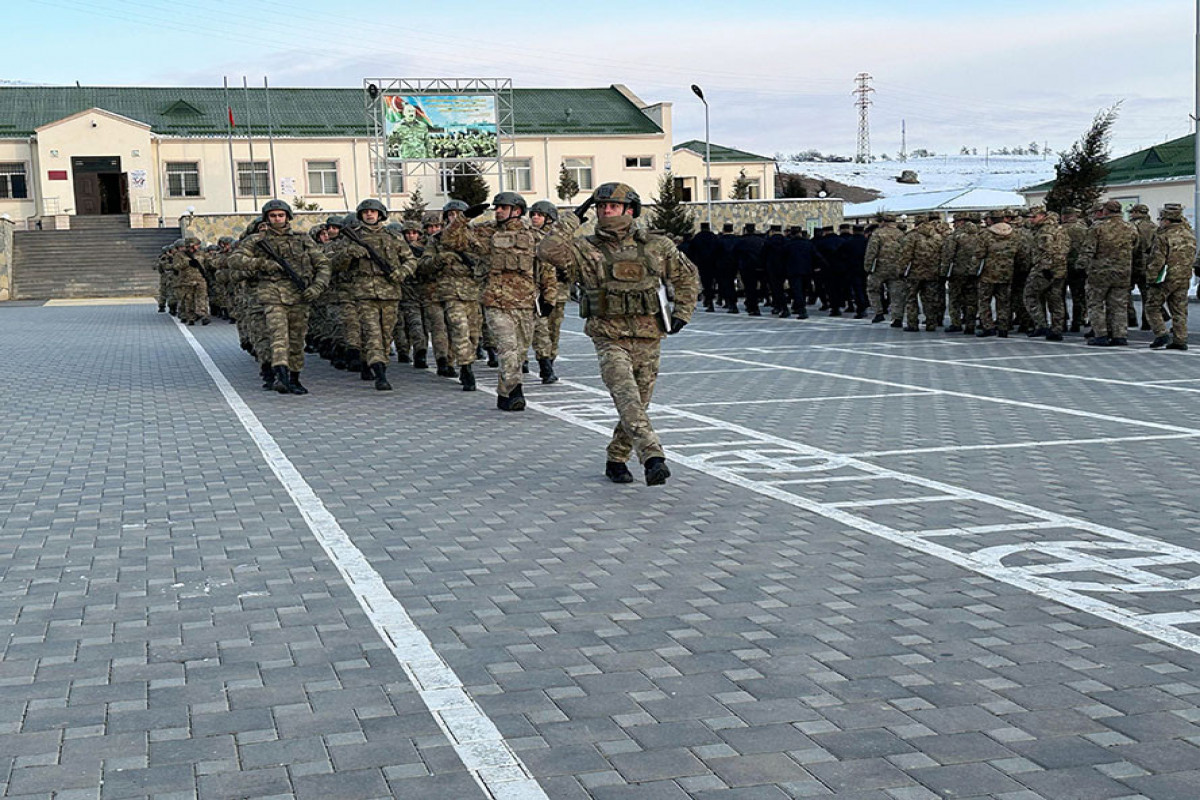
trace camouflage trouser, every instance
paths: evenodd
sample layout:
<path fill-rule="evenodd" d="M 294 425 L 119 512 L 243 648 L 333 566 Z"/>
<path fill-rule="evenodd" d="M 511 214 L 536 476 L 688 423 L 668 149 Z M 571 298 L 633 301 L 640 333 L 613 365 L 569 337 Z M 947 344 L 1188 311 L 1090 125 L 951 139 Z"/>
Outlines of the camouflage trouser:
<path fill-rule="evenodd" d="M 942 291 L 941 279 L 919 280 L 910 278 L 905 280 L 905 302 L 903 316 L 909 326 L 918 327 L 920 322 L 918 308 L 918 300 L 920 305 L 920 310 L 924 311 L 926 325 L 939 325 L 942 320 L 943 301 L 938 298 Z"/>
<path fill-rule="evenodd" d="M 450 348 L 448 336 L 447 322 L 442 304 L 428 300 L 422 307 L 425 326 L 430 335 L 435 360 L 440 360 L 449 357 Z"/>
<path fill-rule="evenodd" d="M 973 328 L 977 317 L 978 297 L 977 277 L 953 277 L 949 279 L 948 289 L 949 301 L 949 317 L 951 325 Z"/>
<path fill-rule="evenodd" d="M 334 341 L 350 349 L 361 350 L 362 344 L 362 329 L 357 305 L 351 302 L 330 303 L 327 307 L 327 313 L 329 324 L 330 334 Z"/>
<path fill-rule="evenodd" d="M 1137 313 L 1133 299 L 1133 288 L 1138 289 L 1139 295 L 1143 302 L 1143 318 L 1147 320 L 1146 313 L 1146 302 L 1148 294 L 1148 290 L 1147 275 L 1144 269 L 1133 270 L 1131 277 L 1131 282 L 1130 295 L 1127 306 L 1127 324 L 1131 327 L 1137 327 L 1139 323 L 1137 317 Z"/>
<path fill-rule="evenodd" d="M 300 372 L 304 365 L 304 347 L 309 309 L 307 305 L 285 305 L 272 303 L 262 306 L 270 345 L 269 349 L 272 366 L 287 366 L 290 371 Z"/>
<path fill-rule="evenodd" d="M 882 292 L 885 287 L 888 293 L 889 309 L 892 320 L 903 320 L 906 296 L 904 279 L 894 277 L 888 278 L 881 277 L 878 273 L 873 273 L 868 276 L 867 287 L 868 299 L 876 314 L 882 314 L 884 309 Z"/>
<path fill-rule="evenodd" d="M 596 337 L 592 340 L 598 356 L 601 377 L 613 400 L 620 418 L 607 449 L 606 461 L 625 462 L 635 450 L 639 460 L 643 465 L 648 458 L 665 456 L 658 437 L 647 414 L 659 368 L 661 340 L 634 338 L 613 339 Z"/>
<path fill-rule="evenodd" d="M 565 313 L 566 302 L 555 303 L 555 308 L 548 317 L 536 317 L 533 341 L 534 352 L 537 359 L 557 359 L 561 329 Z"/>
<path fill-rule="evenodd" d="M 169 303 L 173 304 L 176 302 L 173 296 L 172 276 L 170 273 L 162 272 L 159 279 L 159 288 L 157 298 L 157 303 L 160 308 L 165 307 Z"/>
<path fill-rule="evenodd" d="M 1088 308 L 1088 315 L 1095 337 L 1125 338 L 1127 334 L 1127 304 L 1129 300 L 1128 278 L 1123 276 L 1089 275 L 1087 288 Z"/>
<path fill-rule="evenodd" d="M 508 397 L 511 391 L 522 384 L 522 363 L 532 340 L 534 309 L 502 309 L 491 307 L 485 307 L 487 322 L 493 333 L 499 358 L 497 392 L 499 397 Z"/>
<path fill-rule="evenodd" d="M 446 300 L 442 305 L 446 322 L 451 361 L 454 366 L 468 366 L 474 363 L 476 349 L 478 342 L 477 333 L 481 315 L 478 301 Z"/>
<path fill-rule="evenodd" d="M 1070 318 L 1073 325 L 1077 323 L 1081 325 L 1086 324 L 1087 316 L 1087 300 L 1086 289 L 1087 279 L 1086 270 L 1078 269 L 1072 269 L 1067 272 L 1066 288 L 1070 290 L 1071 300 L 1071 311 Z"/>
<path fill-rule="evenodd" d="M 397 302 L 393 300 L 358 300 L 355 305 L 362 332 L 361 352 L 363 362 L 367 364 L 387 364 L 390 350 L 390 335 L 397 323 Z"/>
<path fill-rule="evenodd" d="M 205 284 L 187 284 L 174 288 L 178 304 L 178 311 L 179 319 L 184 322 L 192 322 L 209 317 L 207 290 Z"/>
<path fill-rule="evenodd" d="M 1035 329 L 1047 328 L 1054 333 L 1062 333 L 1064 329 L 1066 312 L 1062 289 L 1065 278 L 1046 279 L 1040 272 L 1032 272 L 1026 280 L 1023 298 L 1024 305 Z M 1049 314 L 1049 324 L 1047 327 L 1047 310 Z"/>
<path fill-rule="evenodd" d="M 986 330 L 997 329 L 1001 331 L 1009 331 L 1011 316 L 1010 306 L 1011 285 L 1006 283 L 978 281 L 977 297 L 980 322 L 981 327 Z M 995 315 L 993 316 L 992 302 L 995 298 Z"/>
<path fill-rule="evenodd" d="M 1022 327 L 1033 328 L 1033 321 L 1026 309 L 1025 305 L 1022 301 L 1026 284 L 1030 278 L 1030 273 L 1026 271 L 1015 271 L 1010 290 L 1010 297 L 1016 299 L 1015 308 L 1012 308 L 1016 324 Z"/>
<path fill-rule="evenodd" d="M 480 305 L 481 312 L 479 318 L 479 327 L 477 330 L 477 338 L 482 344 L 485 349 L 497 349 L 498 346 L 495 339 L 494 333 L 488 322 L 484 306 Z"/>
<path fill-rule="evenodd" d="M 1156 337 L 1164 336 L 1168 333 L 1162 310 L 1164 302 L 1171 317 L 1171 333 L 1174 343 L 1187 343 L 1187 325 L 1189 280 L 1172 284 L 1168 282 L 1158 284 L 1151 284 L 1147 288 L 1143 305 L 1144 313 L 1152 328 Z"/>
<path fill-rule="evenodd" d="M 397 325 L 393 333 L 393 338 L 398 352 L 413 351 L 427 351 L 429 338 L 420 301 L 404 299 L 399 302 L 399 317 Z"/>

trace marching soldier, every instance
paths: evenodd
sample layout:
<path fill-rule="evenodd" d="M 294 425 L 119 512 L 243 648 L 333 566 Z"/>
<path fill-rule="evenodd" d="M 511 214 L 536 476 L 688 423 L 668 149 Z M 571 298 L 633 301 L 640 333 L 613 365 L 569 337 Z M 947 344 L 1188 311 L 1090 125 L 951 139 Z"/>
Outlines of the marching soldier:
<path fill-rule="evenodd" d="M 421 265 L 432 274 L 434 283 L 433 297 L 445 319 L 450 361 L 458 370 L 458 377 L 463 391 L 476 391 L 476 383 L 473 368 L 479 342 L 479 332 L 482 325 L 480 299 L 481 285 L 487 270 L 486 264 L 467 253 L 454 250 L 445 245 L 440 231 L 426 239 Z M 450 200 L 442 207 L 443 227 L 468 210 L 467 204 L 459 200 Z"/>
<path fill-rule="evenodd" d="M 554 299 L 554 307 L 548 316 L 538 315 L 535 320 L 533 343 L 535 355 L 539 368 L 539 376 L 543 384 L 551 384 L 557 382 L 558 378 L 554 370 L 554 362 L 557 358 L 562 324 L 565 316 L 565 307 L 570 294 L 565 272 L 556 271 L 557 293 Z M 559 217 L 558 208 L 548 200 L 535 202 L 530 211 L 530 221 L 539 241 L 545 236 Z"/>
<path fill-rule="evenodd" d="M 699 278 L 694 268 L 685 267 L 672 240 L 637 228 L 634 221 L 641 211 L 641 199 L 631 187 L 620 183 L 605 183 L 573 214 L 564 216 L 538 248 L 538 257 L 566 271 L 570 280 L 581 285 L 580 313 L 598 354 L 601 376 L 614 401 L 620 418 L 607 449 L 605 475 L 614 483 L 630 483 L 633 479 L 626 463 L 634 449 L 643 466 L 647 485 L 662 485 L 670 475 L 663 450 L 647 414 L 658 370 L 661 341 L 666 334 L 679 332 L 690 320 L 699 293 Z M 595 203 L 598 219 L 594 234 L 579 238 L 573 236 L 589 206 Z M 664 309 L 664 284 L 674 291 L 674 310 Z"/>
<path fill-rule="evenodd" d="M 171 267 L 174 272 L 174 288 L 178 304 L 178 314 L 180 321 L 192 326 L 199 320 L 203 326 L 210 324 L 207 282 L 204 273 L 204 266 L 200 259 L 204 257 L 200 253 L 200 240 L 192 236 L 188 236 L 183 239 L 182 246 L 177 248 L 172 258 Z"/>

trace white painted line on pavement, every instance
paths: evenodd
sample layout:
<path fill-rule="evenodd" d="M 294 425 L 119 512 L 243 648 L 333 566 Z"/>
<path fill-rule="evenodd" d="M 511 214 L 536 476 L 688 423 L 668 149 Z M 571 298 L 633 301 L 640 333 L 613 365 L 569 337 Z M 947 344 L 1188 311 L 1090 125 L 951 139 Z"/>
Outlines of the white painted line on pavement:
<path fill-rule="evenodd" d="M 718 401 L 684 403 L 672 404 L 677 408 L 686 408 L 716 406 L 736 406 L 760 404 L 809 403 L 831 401 L 840 401 L 864 399 L 872 399 L 919 396 L 935 394 L 935 391 L 918 391 L 916 392 L 906 392 L 827 396 L 817 396 L 797 398 L 785 398 L 766 400 Z"/>
<path fill-rule="evenodd" d="M 1048 440 L 997 444 L 959 445 L 877 451 L 865 451 L 848 454 L 853 458 L 871 458 L 932 453 L 1009 449 L 1040 448 L 1055 446 L 1073 446 L 1099 444 L 1109 444 L 1193 438 L 1200 436 L 1199 433 L 1189 433 L 1078 439 Z"/>
<path fill-rule="evenodd" d="M 549 800 L 546 794 L 482 709 L 465 690 L 460 679 L 434 649 L 429 639 L 416 625 L 407 611 L 389 590 L 385 582 L 274 439 L 191 332 L 176 320 L 178 327 L 234 413 L 256 445 L 367 616 L 413 684 L 431 714 L 487 798 L 502 797 L 517 800 Z"/>

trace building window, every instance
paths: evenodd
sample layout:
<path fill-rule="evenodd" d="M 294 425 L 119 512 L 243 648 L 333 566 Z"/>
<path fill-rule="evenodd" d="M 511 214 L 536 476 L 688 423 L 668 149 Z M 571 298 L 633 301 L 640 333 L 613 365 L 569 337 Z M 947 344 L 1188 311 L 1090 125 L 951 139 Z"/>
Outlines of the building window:
<path fill-rule="evenodd" d="M 24 199 L 28 198 L 26 168 L 23 162 L 11 162 L 9 163 L 0 163 L 0 199 Z"/>
<path fill-rule="evenodd" d="M 593 180 L 592 159 L 588 158 L 563 158 L 563 165 L 569 175 L 578 184 L 580 191 L 591 191 L 595 188 Z"/>
<path fill-rule="evenodd" d="M 706 179 L 705 184 L 707 195 L 706 200 L 718 201 L 722 200 L 720 188 L 720 179 Z"/>
<path fill-rule="evenodd" d="M 759 179 L 755 178 L 750 178 L 747 182 L 747 190 L 746 199 L 756 200 L 761 198 L 761 183 Z"/>
<path fill-rule="evenodd" d="M 339 194 L 339 181 L 336 161 L 307 161 L 308 191 L 310 195 L 317 194 L 330 195 Z"/>
<path fill-rule="evenodd" d="M 626 169 L 653 169 L 653 156 L 626 156 L 624 160 Z"/>
<path fill-rule="evenodd" d="M 404 193 L 404 179 L 403 168 L 389 163 L 385 164 L 382 170 L 373 168 L 373 177 L 378 195 L 396 195 Z"/>
<path fill-rule="evenodd" d="M 256 162 L 237 162 L 237 183 L 238 195 L 243 197 L 256 196 L 263 198 L 272 198 L 271 181 L 268 162 L 260 161 Z"/>
<path fill-rule="evenodd" d="M 532 192 L 532 174 L 531 161 L 527 159 L 514 159 L 505 161 L 505 186 L 506 190 L 518 192 Z"/>
<path fill-rule="evenodd" d="M 175 198 L 200 197 L 198 162 L 169 162 L 165 164 L 166 173 L 167 193 L 169 197 Z"/>
<path fill-rule="evenodd" d="M 438 171 L 438 192 L 442 195 L 447 195 L 452 191 L 454 178 L 458 176 L 474 174 L 478 174 L 478 170 L 470 164 L 465 162 L 444 162 Z"/>

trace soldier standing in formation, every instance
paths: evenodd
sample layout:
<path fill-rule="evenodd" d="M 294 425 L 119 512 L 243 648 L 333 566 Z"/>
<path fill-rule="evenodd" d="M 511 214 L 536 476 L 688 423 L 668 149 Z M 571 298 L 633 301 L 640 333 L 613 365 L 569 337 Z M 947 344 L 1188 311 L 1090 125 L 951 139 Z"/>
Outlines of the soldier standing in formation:
<path fill-rule="evenodd" d="M 911 332 L 919 331 L 918 301 L 924 312 L 926 331 L 935 331 L 942 321 L 943 303 L 937 296 L 943 292 L 940 270 L 943 239 L 939 226 L 940 216 L 931 213 L 903 238 L 901 245 L 900 263 L 904 265 L 905 294 L 906 300 L 902 314 L 906 322 L 905 330 Z"/>
<path fill-rule="evenodd" d="M 1182 205 L 1168 204 L 1163 207 L 1163 225 L 1155 235 L 1146 272 L 1148 285 L 1142 309 L 1156 337 L 1149 347 L 1157 349 L 1187 350 L 1188 291 L 1190 284 L 1190 267 L 1200 278 L 1200 266 L 1194 267 L 1196 250 L 1196 237 L 1184 221 Z M 1162 312 L 1164 302 L 1171 316 L 1171 329 L 1169 338 Z"/>
<path fill-rule="evenodd" d="M 1031 211 L 1031 222 L 1035 236 L 1031 270 L 1027 278 L 1023 296 L 1025 308 L 1035 327 L 1030 336 L 1043 336 L 1050 341 L 1062 341 L 1065 322 L 1064 286 L 1067 273 L 1070 237 L 1058 224 L 1056 215 L 1037 205 Z M 1047 324 L 1047 310 L 1050 318 Z"/>
<path fill-rule="evenodd" d="M 1099 221 L 1089 229 L 1082 248 L 1081 257 L 1087 265 L 1087 283 L 1088 315 L 1092 323 L 1092 334 L 1089 344 L 1095 346 L 1122 346 L 1127 344 L 1127 308 L 1129 301 L 1129 288 L 1134 270 L 1135 259 L 1140 261 L 1137 229 L 1121 217 L 1121 203 L 1116 200 L 1109 200 L 1103 204 L 1097 214 Z"/>
<path fill-rule="evenodd" d="M 635 450 L 644 469 L 646 485 L 663 485 L 670 474 L 662 447 L 647 414 L 659 366 L 661 340 L 666 334 L 679 332 L 690 320 L 699 292 L 699 277 L 695 269 L 680 259 L 672 240 L 635 228 L 634 221 L 641 211 L 641 199 L 631 187 L 620 183 L 603 183 L 575 214 L 565 215 L 538 247 L 539 257 L 557 269 L 565 270 L 570 281 L 580 284 L 580 314 L 586 321 L 584 331 L 592 340 L 598 356 L 602 378 L 613 399 L 620 418 L 606 452 L 606 476 L 615 483 L 627 483 L 633 480 L 626 463 Z M 574 233 L 592 203 L 597 208 L 596 232 L 588 236 L 575 238 Z M 667 322 L 660 289 L 664 285 L 673 292 L 676 302 Z"/>
<path fill-rule="evenodd" d="M 980 216 L 977 212 L 967 212 L 955 216 L 952 232 L 944 239 L 941 266 L 942 273 L 947 279 L 948 303 L 950 324 L 945 330 L 946 334 L 962 332 L 968 335 L 974 335 L 978 304 L 977 271 L 979 262 L 980 228 L 978 224 Z"/>
<path fill-rule="evenodd" d="M 976 333 L 977 337 L 997 336 L 1007 338 L 1012 318 L 1010 304 L 1013 276 L 1019 271 L 1026 271 L 1027 252 L 1022 238 L 1006 220 L 1005 214 L 1001 211 L 994 211 L 989 216 L 990 225 L 982 232 L 979 251 L 980 263 L 978 270 L 978 308 L 980 328 Z"/>
<path fill-rule="evenodd" d="M 902 327 L 905 307 L 905 288 L 902 275 L 901 257 L 904 234 L 898 229 L 895 215 L 886 213 L 881 216 L 881 224 L 870 237 L 864 259 L 864 268 L 867 273 L 867 291 L 870 304 L 875 309 L 874 324 L 885 320 L 883 291 L 887 291 L 892 317 L 891 327 Z"/>

